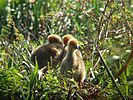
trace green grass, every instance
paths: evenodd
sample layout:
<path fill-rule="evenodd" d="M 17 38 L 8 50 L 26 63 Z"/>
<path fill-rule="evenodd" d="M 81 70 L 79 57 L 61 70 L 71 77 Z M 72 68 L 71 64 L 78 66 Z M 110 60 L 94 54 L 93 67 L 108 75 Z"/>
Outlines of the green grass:
<path fill-rule="evenodd" d="M 46 2 L 41 0 L 37 0 L 36 3 L 31 3 L 25 0 L 20 0 L 14 1 L 9 2 L 4 2 L 0 3 L 0 19 L 1 17 L 0 24 L 0 99 L 47 99 L 45 100 L 62 99 L 86 99 L 114 99 L 121 98 L 120 92 L 118 91 L 118 87 L 125 99 L 133 99 L 133 59 L 131 58 L 127 68 L 118 78 L 116 76 L 119 71 L 128 60 L 132 47 L 131 43 L 133 38 L 132 33 L 133 26 L 132 19 L 132 9 L 130 5 L 132 5 L 132 1 L 126 0 L 122 6 L 122 2 L 110 1 L 102 0 L 104 1 L 93 0 L 87 1 L 85 0 L 81 1 L 77 1 L 69 0 L 65 2 L 57 0 L 53 1 L 51 0 Z M 78 84 L 72 79 L 64 78 L 60 73 L 60 64 L 55 68 L 53 69 L 49 66 L 47 73 L 45 75 L 43 80 L 38 80 L 38 65 L 34 66 L 31 61 L 30 56 L 33 49 L 42 44 L 46 43 L 46 39 L 48 35 L 53 33 L 62 36 L 66 34 L 71 34 L 80 41 L 81 45 L 81 49 L 86 67 L 87 74 L 86 77 L 88 81 L 85 82 L 83 89 L 75 88 Z M 107 66 L 99 59 L 100 57 L 97 52 L 96 45 L 94 44 L 98 44 L 98 48 L 102 55 L 102 57 Z M 115 82 L 111 78 L 110 73 L 115 78 Z M 109 70 L 108 73 L 106 66 Z M 4 8 L 7 7 L 8 9 Z"/>

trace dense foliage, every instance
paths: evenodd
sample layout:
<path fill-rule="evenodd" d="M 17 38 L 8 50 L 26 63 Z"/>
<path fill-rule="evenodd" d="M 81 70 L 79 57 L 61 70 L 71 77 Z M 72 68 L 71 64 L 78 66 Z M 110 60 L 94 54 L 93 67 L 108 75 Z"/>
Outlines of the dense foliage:
<path fill-rule="evenodd" d="M 61 99 L 77 99 L 81 100 L 86 99 L 114 99 L 118 98 L 127 99 L 133 99 L 133 41 L 133 4 L 132 0 L 90 0 L 0 0 L 0 99 L 46 99 L 50 100 Z M 30 57 L 32 50 L 41 44 L 46 43 L 46 39 L 49 34 L 58 34 L 62 36 L 66 34 L 71 34 L 80 41 L 81 45 L 81 49 L 86 67 L 87 73 L 87 80 L 84 84 L 84 88 L 82 89 L 76 88 L 77 84 L 74 80 L 62 77 L 59 70 L 60 68 L 60 64 L 54 70 L 49 66 L 48 70 L 43 80 L 38 80 L 38 66 L 33 66 Z M 123 68 L 122 73 L 120 70 Z"/>

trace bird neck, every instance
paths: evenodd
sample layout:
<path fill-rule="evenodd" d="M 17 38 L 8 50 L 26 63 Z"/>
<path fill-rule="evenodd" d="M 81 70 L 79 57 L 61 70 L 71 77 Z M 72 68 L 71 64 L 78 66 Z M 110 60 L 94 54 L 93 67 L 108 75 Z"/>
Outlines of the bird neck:
<path fill-rule="evenodd" d="M 74 53 L 75 49 L 71 47 L 69 48 L 68 49 L 67 55 L 69 59 L 69 61 L 73 61 L 74 59 Z"/>

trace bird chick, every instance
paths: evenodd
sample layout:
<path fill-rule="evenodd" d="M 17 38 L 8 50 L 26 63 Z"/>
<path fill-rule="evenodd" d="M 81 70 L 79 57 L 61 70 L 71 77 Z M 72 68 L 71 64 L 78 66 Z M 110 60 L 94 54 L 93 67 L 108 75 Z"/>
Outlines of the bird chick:
<path fill-rule="evenodd" d="M 62 38 L 62 39 L 64 46 L 62 51 L 59 56 L 55 59 L 54 58 L 54 63 L 57 63 L 55 62 L 60 61 L 61 62 L 65 56 L 67 52 L 67 47 L 68 49 L 67 45 L 68 41 L 72 38 L 75 38 L 70 34 L 66 34 L 68 35 L 64 35 Z"/>
<path fill-rule="evenodd" d="M 32 60 L 35 65 L 35 61 L 37 61 L 39 68 L 40 69 L 48 65 L 48 64 L 53 67 L 53 66 L 57 66 L 53 64 L 54 59 L 55 59 L 59 56 L 63 48 L 63 42 L 60 36 L 58 35 L 52 34 L 54 35 L 49 35 L 47 39 L 48 40 L 48 44 L 44 44 L 36 48 L 35 50 L 31 55 L 31 62 Z M 57 63 L 58 62 L 54 63 L 57 64 Z"/>
<path fill-rule="evenodd" d="M 62 38 L 64 44 L 63 55 L 61 61 L 65 56 L 67 52 L 68 48 L 68 46 L 67 45 L 69 40 L 73 38 L 75 38 L 70 34 L 66 34 L 68 35 L 64 35 Z"/>
<path fill-rule="evenodd" d="M 74 77 L 74 80 L 78 82 L 79 86 L 81 86 L 81 85 L 85 79 L 86 74 L 85 67 L 83 60 L 82 55 L 79 49 L 77 48 L 79 47 L 78 42 L 76 39 L 73 38 L 69 40 L 68 43 L 68 49 L 66 54 L 64 58 L 61 63 L 61 67 L 60 70 L 61 74 L 66 75 L 69 71 L 72 72 L 72 76 Z"/>

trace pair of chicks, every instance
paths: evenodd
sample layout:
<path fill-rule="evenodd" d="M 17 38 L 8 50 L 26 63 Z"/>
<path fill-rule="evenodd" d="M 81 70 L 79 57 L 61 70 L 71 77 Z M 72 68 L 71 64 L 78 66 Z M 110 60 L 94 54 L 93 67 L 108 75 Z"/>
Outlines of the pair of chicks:
<path fill-rule="evenodd" d="M 53 34 L 55 35 L 49 35 L 47 39 L 48 40 L 48 44 L 45 44 L 40 46 L 33 52 L 31 56 L 31 60 L 35 63 L 36 60 L 39 66 L 39 69 L 41 69 L 48 65 L 48 64 L 53 67 L 57 66 L 59 62 L 61 62 L 60 69 L 61 74 L 66 75 L 68 71 L 72 72 L 72 76 L 74 77 L 75 81 L 77 81 L 79 85 L 81 85 L 85 79 L 86 74 L 85 67 L 83 60 L 82 55 L 79 49 L 78 50 L 79 46 L 78 40 L 73 37 L 72 35 L 68 34 L 63 36 L 61 40 L 61 38 L 60 36 Z"/>

